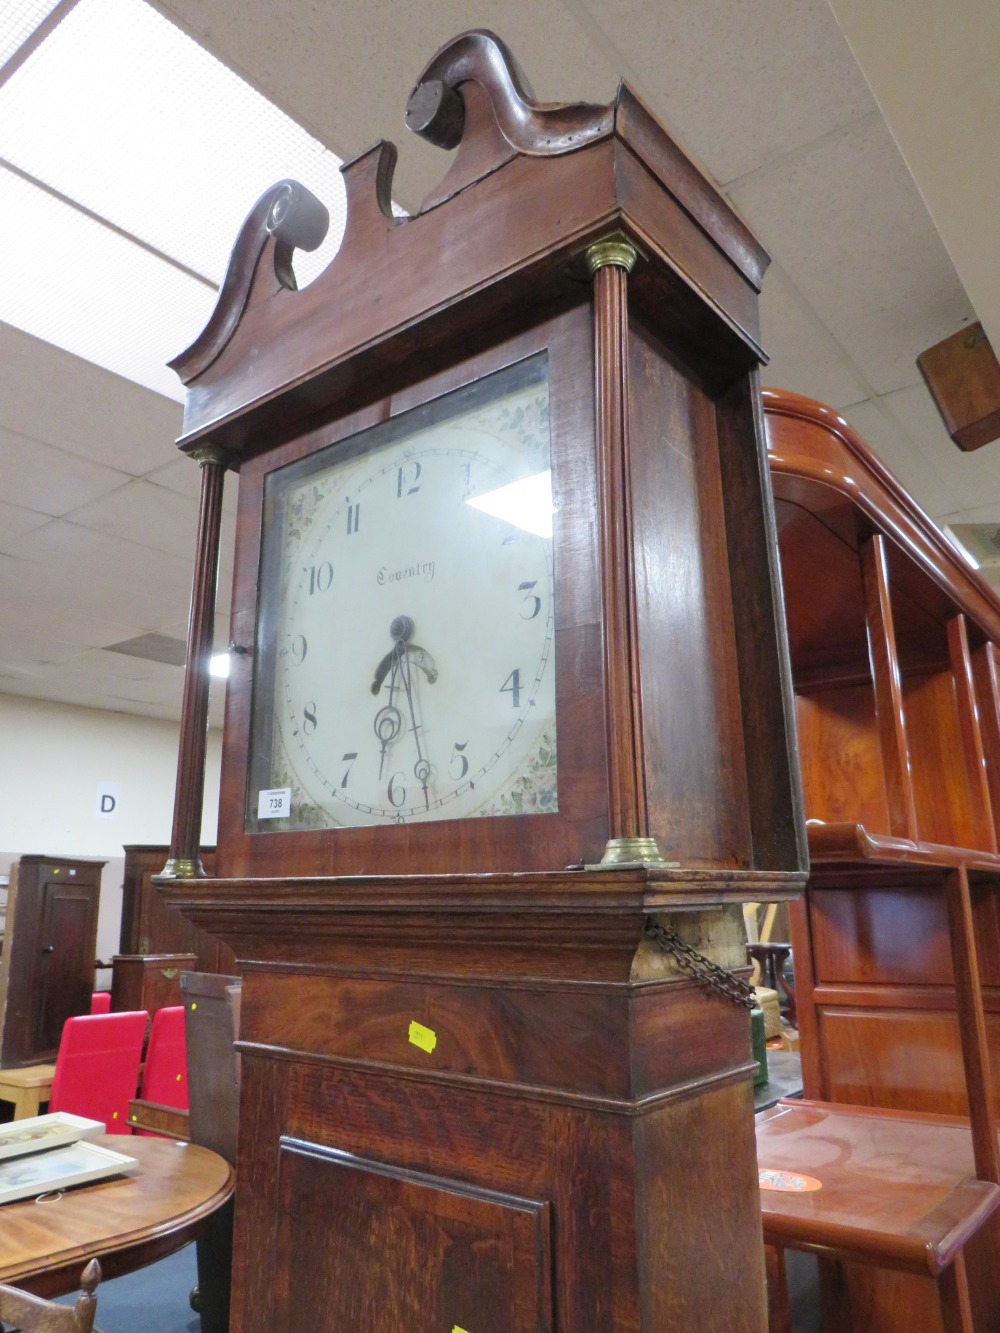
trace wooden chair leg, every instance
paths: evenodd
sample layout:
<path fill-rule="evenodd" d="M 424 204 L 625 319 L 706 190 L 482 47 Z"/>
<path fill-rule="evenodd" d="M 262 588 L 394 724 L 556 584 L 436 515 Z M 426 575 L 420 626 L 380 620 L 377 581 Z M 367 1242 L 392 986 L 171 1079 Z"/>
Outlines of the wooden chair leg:
<path fill-rule="evenodd" d="M 944 1333 L 974 1333 L 974 1329 L 964 1256 L 960 1251 L 951 1265 L 943 1271 L 938 1279 L 939 1300 Z"/>
<path fill-rule="evenodd" d="M 768 1307 L 768 1323 L 769 1333 L 792 1333 L 784 1249 L 770 1245 L 765 1245 L 766 1272 Z"/>

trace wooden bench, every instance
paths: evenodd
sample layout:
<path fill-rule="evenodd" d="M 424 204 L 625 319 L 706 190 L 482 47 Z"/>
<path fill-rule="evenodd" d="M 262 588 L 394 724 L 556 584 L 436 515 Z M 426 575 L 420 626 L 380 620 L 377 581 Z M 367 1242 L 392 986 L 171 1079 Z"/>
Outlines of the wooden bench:
<path fill-rule="evenodd" d="M 972 1333 L 973 1326 L 963 1253 L 964 1247 L 1000 1205 L 1000 1185 L 976 1179 L 969 1122 L 964 1118 L 785 1099 L 756 1119 L 764 1240 L 773 1250 L 768 1254 L 769 1300 L 772 1333 L 785 1333 L 789 1327 L 784 1282 L 784 1248 L 813 1252 L 825 1260 L 849 1261 L 923 1276 L 933 1282 L 945 1333 Z M 861 1323 L 853 1322 L 846 1290 L 837 1287 L 838 1266 L 829 1266 L 826 1299 L 840 1302 L 833 1325 L 842 1333 L 862 1332 Z"/>

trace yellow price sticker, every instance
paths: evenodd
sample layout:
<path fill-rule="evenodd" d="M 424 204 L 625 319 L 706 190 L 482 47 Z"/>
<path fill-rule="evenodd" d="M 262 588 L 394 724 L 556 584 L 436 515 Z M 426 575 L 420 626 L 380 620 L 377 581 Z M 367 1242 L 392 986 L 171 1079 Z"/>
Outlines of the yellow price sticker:
<path fill-rule="evenodd" d="M 409 1023 L 408 1038 L 409 1042 L 428 1053 L 434 1052 L 437 1042 L 436 1032 L 414 1020 Z"/>
<path fill-rule="evenodd" d="M 451 1331 L 451 1333 L 468 1333 L 468 1331 L 459 1327 L 460 1326 L 455 1325 Z"/>

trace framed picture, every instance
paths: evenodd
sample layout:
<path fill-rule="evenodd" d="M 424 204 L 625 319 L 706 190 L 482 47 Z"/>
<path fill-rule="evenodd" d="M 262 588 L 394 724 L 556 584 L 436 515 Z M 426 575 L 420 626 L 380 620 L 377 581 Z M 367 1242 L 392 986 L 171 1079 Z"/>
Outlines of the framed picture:
<path fill-rule="evenodd" d="M 64 1112 L 59 1112 L 13 1121 L 0 1127 L 0 1162 L 12 1158 L 68 1145 L 83 1139 L 90 1139 L 105 1132 L 105 1123 Z"/>
<path fill-rule="evenodd" d="M 71 1145 L 37 1153 L 0 1164 L 0 1204 L 24 1199 L 129 1172 L 138 1166 L 136 1159 L 84 1140 L 80 1140 Z"/>

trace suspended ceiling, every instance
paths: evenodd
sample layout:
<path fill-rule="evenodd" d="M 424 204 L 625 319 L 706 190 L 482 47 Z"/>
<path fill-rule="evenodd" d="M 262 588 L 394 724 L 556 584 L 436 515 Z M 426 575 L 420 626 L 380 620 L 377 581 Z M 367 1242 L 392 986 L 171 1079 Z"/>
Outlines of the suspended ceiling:
<path fill-rule="evenodd" d="M 402 130 L 402 107 L 414 77 L 436 47 L 466 27 L 491 27 L 509 41 L 543 100 L 608 101 L 623 76 L 722 187 L 773 256 L 762 297 L 764 342 L 771 357 L 763 382 L 810 395 L 842 410 L 928 512 L 940 523 L 1000 523 L 1000 442 L 965 456 L 948 439 L 914 363 L 919 352 L 977 317 L 1000 348 L 1000 275 L 995 241 L 1000 199 L 1000 8 L 993 0 L 960 0 L 947 8 L 926 0 L 694 0 L 543 0 L 530 4 L 348 4 L 340 0 L 160 0 L 157 7 L 344 158 L 385 136 L 401 148 L 393 194 L 412 209 L 443 172 L 443 156 Z M 0 692 L 160 717 L 179 716 L 180 670 L 164 662 L 107 649 L 146 635 L 185 638 L 199 473 L 172 445 L 181 423 L 178 404 L 0 324 Z M 225 645 L 236 481 L 228 479 L 217 643 Z M 33 257 L 14 229 L 6 241 Z"/>

